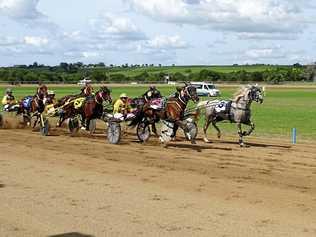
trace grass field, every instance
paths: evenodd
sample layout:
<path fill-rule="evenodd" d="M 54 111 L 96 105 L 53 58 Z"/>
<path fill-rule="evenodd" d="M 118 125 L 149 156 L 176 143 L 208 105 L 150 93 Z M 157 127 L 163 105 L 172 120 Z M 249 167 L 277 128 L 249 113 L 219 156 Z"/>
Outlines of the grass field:
<path fill-rule="evenodd" d="M 305 140 L 316 140 L 316 91 L 315 87 L 309 89 L 307 88 L 277 88 L 267 89 L 265 100 L 261 105 L 254 103 L 252 107 L 253 111 L 253 119 L 256 125 L 255 136 L 287 137 L 290 141 L 291 130 L 294 126 L 298 131 L 298 137 Z M 126 87 L 122 86 L 116 86 L 112 88 L 112 96 L 114 99 L 118 98 L 119 94 L 123 92 L 127 93 L 131 97 L 136 97 L 144 93 L 147 87 L 141 86 L 130 86 Z M 58 86 L 49 88 L 55 91 L 57 98 L 65 95 L 79 93 L 79 87 L 72 86 L 62 87 Z M 36 87 L 18 87 L 14 89 L 14 93 L 17 98 L 21 98 L 27 95 L 33 95 Z M 220 125 L 223 130 L 223 135 L 236 133 L 235 125 L 229 123 L 225 123 Z M 226 99 L 231 98 L 237 88 L 220 88 L 222 93 L 221 98 Z M 164 86 L 160 88 L 163 95 L 169 95 L 175 90 L 173 86 Z M 0 95 L 4 94 L 5 88 L 0 86 Z M 204 118 L 201 116 L 200 125 L 202 125 Z M 210 129 L 211 133 L 215 134 L 214 129 Z M 191 103 L 189 106 L 193 106 Z"/>

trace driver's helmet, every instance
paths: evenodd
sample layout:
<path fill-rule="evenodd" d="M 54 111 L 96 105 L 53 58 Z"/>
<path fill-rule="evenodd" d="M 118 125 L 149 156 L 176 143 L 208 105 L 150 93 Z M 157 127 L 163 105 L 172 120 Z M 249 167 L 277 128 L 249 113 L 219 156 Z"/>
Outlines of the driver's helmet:
<path fill-rule="evenodd" d="M 14 93 L 13 92 L 11 88 L 7 88 L 6 90 L 6 94 L 10 95 L 10 94 Z"/>
<path fill-rule="evenodd" d="M 120 98 L 128 98 L 127 94 L 126 93 L 122 93 L 120 96 Z"/>
<path fill-rule="evenodd" d="M 148 88 L 151 90 L 156 90 L 156 86 L 152 85 Z"/>
<path fill-rule="evenodd" d="M 48 93 L 49 96 L 54 96 L 55 94 L 56 93 L 52 90 L 49 90 Z"/>

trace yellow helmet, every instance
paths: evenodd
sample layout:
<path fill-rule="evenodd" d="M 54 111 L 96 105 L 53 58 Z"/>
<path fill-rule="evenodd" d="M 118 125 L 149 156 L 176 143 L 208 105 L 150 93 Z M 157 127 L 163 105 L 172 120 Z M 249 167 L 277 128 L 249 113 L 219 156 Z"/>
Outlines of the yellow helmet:
<path fill-rule="evenodd" d="M 128 97 L 126 93 L 122 93 L 120 96 L 120 98 L 127 98 Z"/>

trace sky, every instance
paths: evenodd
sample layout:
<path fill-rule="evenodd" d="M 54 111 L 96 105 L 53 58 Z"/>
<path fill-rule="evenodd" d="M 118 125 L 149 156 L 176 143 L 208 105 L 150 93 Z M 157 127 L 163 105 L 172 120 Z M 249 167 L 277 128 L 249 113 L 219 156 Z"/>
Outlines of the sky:
<path fill-rule="evenodd" d="M 195 65 L 220 65 L 265 63 L 266 64 L 290 64 L 299 63 L 304 64 L 316 62 L 316 26 L 316 1 L 308 0 L 0 0 L 0 66 L 9 66 L 21 64 L 31 64 L 35 62 L 48 65 L 56 65 L 62 62 L 104 63 L 121 65 L 126 63 L 130 64 Z"/>

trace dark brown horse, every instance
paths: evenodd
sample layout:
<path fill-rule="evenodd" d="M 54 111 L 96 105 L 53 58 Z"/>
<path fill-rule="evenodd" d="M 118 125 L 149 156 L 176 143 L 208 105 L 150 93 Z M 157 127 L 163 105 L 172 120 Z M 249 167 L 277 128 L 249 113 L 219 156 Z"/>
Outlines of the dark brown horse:
<path fill-rule="evenodd" d="M 85 126 L 86 130 L 89 130 L 90 121 L 93 119 L 99 119 L 102 117 L 103 113 L 103 101 L 107 101 L 112 104 L 112 99 L 110 94 L 110 90 L 106 87 L 101 87 L 101 89 L 94 95 L 96 96 L 88 96 L 83 108 L 83 112 L 82 114 L 83 118 L 86 122 Z"/>
<path fill-rule="evenodd" d="M 82 118 L 82 125 L 88 129 L 89 127 L 90 120 L 96 118 L 100 118 L 103 112 L 103 107 L 102 105 L 103 101 L 107 101 L 111 102 L 112 100 L 110 94 L 110 90 L 106 87 L 102 87 L 96 92 L 95 96 L 90 96 L 86 98 L 82 94 L 76 95 L 72 95 L 63 97 L 55 106 L 55 108 L 59 109 L 59 114 L 60 118 L 58 124 L 59 128 L 65 120 L 74 117 L 79 114 Z"/>
<path fill-rule="evenodd" d="M 180 90 L 178 91 L 174 97 L 170 97 L 167 102 L 164 110 L 161 112 L 159 114 L 160 119 L 165 120 L 174 124 L 172 137 L 174 137 L 179 127 L 183 129 L 186 133 L 187 129 L 186 123 L 187 122 L 183 121 L 184 115 L 188 102 L 191 100 L 194 102 L 198 102 L 199 98 L 196 91 L 196 87 L 190 84 L 185 83 L 185 86 Z"/>
<path fill-rule="evenodd" d="M 27 96 L 21 99 L 19 103 L 19 107 L 17 113 L 17 115 L 21 115 L 23 116 L 23 120 L 27 123 L 30 123 L 32 118 L 32 117 L 36 117 L 36 119 L 32 127 L 34 128 L 37 124 L 38 123 L 40 114 L 44 111 L 45 107 L 44 102 L 44 94 L 37 94 L 33 96 Z"/>
<path fill-rule="evenodd" d="M 135 117 L 129 125 L 133 127 L 137 125 L 141 122 L 143 122 L 147 125 L 151 125 L 152 131 L 154 133 L 158 136 L 155 124 L 160 120 L 159 114 L 163 109 L 164 99 L 162 98 L 156 98 L 149 101 L 147 101 L 143 98 L 136 98 L 134 99 L 133 99 L 131 104 L 135 106 L 137 110 L 136 116 Z"/>

